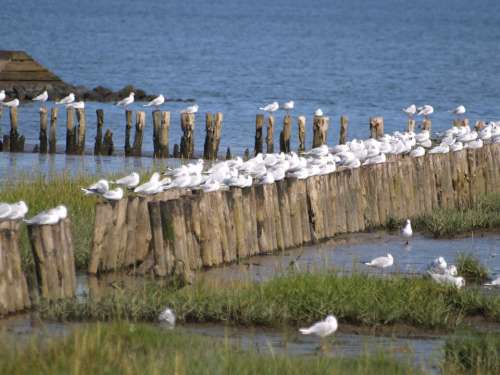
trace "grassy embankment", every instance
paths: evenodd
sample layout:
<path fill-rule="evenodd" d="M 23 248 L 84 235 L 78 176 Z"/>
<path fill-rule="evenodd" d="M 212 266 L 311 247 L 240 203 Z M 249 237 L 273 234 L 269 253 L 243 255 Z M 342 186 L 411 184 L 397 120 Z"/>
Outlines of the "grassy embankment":
<path fill-rule="evenodd" d="M 52 340 L 42 345 L 34 339 L 27 347 L 14 349 L 11 342 L 0 340 L 0 373 L 13 375 L 20 374 L 78 374 L 252 374 L 366 374 L 370 373 L 399 374 L 419 373 L 416 370 L 381 353 L 376 355 L 363 355 L 358 358 L 330 358 L 323 356 L 294 357 L 272 354 L 266 355 L 258 354 L 251 349 L 243 350 L 225 340 L 215 340 L 139 324 L 116 323 L 111 325 L 98 325 L 78 328 L 69 336 Z"/>

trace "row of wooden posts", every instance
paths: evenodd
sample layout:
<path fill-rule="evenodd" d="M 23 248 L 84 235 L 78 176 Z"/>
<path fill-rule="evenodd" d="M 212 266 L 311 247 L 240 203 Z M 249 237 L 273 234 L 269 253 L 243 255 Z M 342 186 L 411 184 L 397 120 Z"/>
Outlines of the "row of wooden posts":
<path fill-rule="evenodd" d="M 87 125 L 84 109 L 76 109 L 76 124 L 75 124 L 75 108 L 66 108 L 66 154 L 84 154 Z M 133 126 L 133 112 L 128 109 L 125 113 L 125 137 L 124 152 L 125 156 L 142 156 L 143 136 L 146 123 L 146 113 L 142 111 L 136 111 L 135 130 Z M 41 107 L 40 112 L 39 144 L 35 150 L 41 153 L 57 153 L 56 131 L 59 110 L 56 106 L 50 110 L 50 119 L 48 108 Z M 171 120 L 170 112 L 162 111 L 152 111 L 153 127 L 153 155 L 157 158 L 166 158 L 170 156 L 169 149 L 169 132 Z M 205 139 L 203 153 L 203 158 L 209 160 L 217 160 L 222 132 L 223 113 L 217 112 L 216 114 L 206 113 L 205 120 Z M 194 114 L 182 113 L 181 118 L 181 126 L 182 134 L 179 147 L 176 143 L 173 149 L 173 157 L 191 159 L 195 156 L 194 139 L 195 118 Z M 264 139 L 265 114 L 258 114 L 256 118 L 254 155 L 264 152 L 270 153 L 275 152 L 274 145 L 274 137 L 275 119 L 273 115 L 268 115 L 265 139 Z M 101 108 L 96 113 L 97 120 L 94 150 L 94 155 L 113 155 L 115 151 L 112 131 L 104 127 L 104 112 Z M 23 152 L 25 139 L 18 131 L 17 108 L 10 108 L 10 133 L 3 138 L 3 151 Z M 325 116 L 314 116 L 312 127 L 313 131 L 312 148 L 326 144 L 330 119 Z M 291 152 L 292 117 L 288 114 L 284 116 L 282 129 L 279 135 L 279 152 Z M 298 151 L 304 151 L 306 147 L 306 116 L 297 116 L 298 138 Z M 382 117 L 371 117 L 370 122 L 371 137 L 378 138 L 384 134 L 384 122 Z M 341 115 L 339 144 L 347 143 L 348 118 Z M 415 131 L 415 120 L 409 118 L 407 130 Z M 429 119 L 424 119 L 422 129 L 430 129 L 431 123 Z M 227 158 L 231 158 L 231 152 L 229 147 L 226 153 Z M 249 157 L 251 152 L 247 149 L 244 154 Z M 135 133 L 132 141 L 132 133 L 134 129 Z M 0 106 L 0 121 L 2 115 Z"/>

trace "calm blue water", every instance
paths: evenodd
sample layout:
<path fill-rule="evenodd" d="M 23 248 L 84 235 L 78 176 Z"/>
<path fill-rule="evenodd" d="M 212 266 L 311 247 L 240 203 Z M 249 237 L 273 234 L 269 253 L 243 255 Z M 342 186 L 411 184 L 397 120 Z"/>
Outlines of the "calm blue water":
<path fill-rule="evenodd" d="M 419 1 L 388 0 L 248 1 L 222 0 L 215 2 L 199 0 L 186 1 L 62 0 L 24 0 L 20 2 L 3 0 L 0 9 L 0 48 L 26 50 L 66 81 L 91 87 L 102 85 L 117 89 L 131 83 L 152 93 L 162 93 L 168 97 L 196 98 L 201 112 L 197 118 L 196 149 L 201 150 L 203 146 L 205 111 L 223 111 L 225 116 L 221 148 L 229 146 L 238 153 L 253 145 L 255 115 L 257 107 L 269 101 L 295 99 L 298 114 L 310 114 L 319 106 L 331 117 L 330 142 L 335 143 L 338 137 L 338 118 L 342 113 L 350 117 L 349 137 L 366 137 L 368 133 L 368 117 L 375 115 L 385 116 L 387 130 L 404 128 L 405 118 L 399 109 L 411 103 L 434 105 L 437 113 L 433 118 L 435 131 L 449 126 L 452 117 L 446 111 L 461 103 L 467 106 L 471 120 L 500 118 L 500 2 L 496 0 L 469 1 L 465 0 Z M 92 103 L 88 105 L 89 133 L 87 139 L 90 147 L 95 133 L 95 108 L 105 107 L 106 123 L 114 129 L 115 143 L 122 147 L 124 116 L 121 110 L 107 105 Z M 26 105 L 20 110 L 21 129 L 30 143 L 37 143 L 38 115 L 36 105 Z M 171 144 L 180 140 L 178 112 L 172 114 Z M 183 104 L 168 104 L 163 109 L 177 112 Z M 145 149 L 152 149 L 149 131 L 146 135 Z M 63 125 L 61 120 L 59 135 L 63 141 Z M 2 120 L 3 130 L 7 127 L 7 115 Z M 281 113 L 277 130 L 281 128 Z"/>

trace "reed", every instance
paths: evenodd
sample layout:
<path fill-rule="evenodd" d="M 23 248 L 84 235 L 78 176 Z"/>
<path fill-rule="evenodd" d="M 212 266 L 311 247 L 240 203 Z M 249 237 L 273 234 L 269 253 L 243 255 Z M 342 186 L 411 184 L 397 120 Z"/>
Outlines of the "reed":
<path fill-rule="evenodd" d="M 464 278 L 469 283 L 483 283 L 490 279 L 490 275 L 488 269 L 481 262 L 477 257 L 472 254 L 468 254 L 460 253 L 457 259 L 457 266 L 458 274 Z"/>

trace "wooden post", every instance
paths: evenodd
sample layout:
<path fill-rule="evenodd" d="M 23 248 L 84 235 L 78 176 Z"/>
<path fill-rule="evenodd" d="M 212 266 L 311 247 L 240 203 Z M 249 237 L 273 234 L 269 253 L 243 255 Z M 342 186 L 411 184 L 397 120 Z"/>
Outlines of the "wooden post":
<path fill-rule="evenodd" d="M 81 108 L 80 108 L 76 110 L 78 125 L 77 131 L 75 133 L 76 136 L 75 153 L 82 155 L 85 153 L 86 124 L 85 109 Z"/>
<path fill-rule="evenodd" d="M 180 153 L 180 149 L 178 144 L 174 144 L 173 153 L 173 157 L 175 158 L 179 158 L 181 157 Z"/>
<path fill-rule="evenodd" d="M 132 116 L 133 112 L 131 110 L 127 110 L 125 111 L 126 119 L 125 142 L 124 150 L 125 152 L 125 156 L 130 156 L 132 150 L 130 142 L 132 125 Z"/>
<path fill-rule="evenodd" d="M 411 118 L 408 118 L 407 127 L 407 132 L 415 132 L 416 124 L 416 123 L 415 119 Z"/>
<path fill-rule="evenodd" d="M 53 225 L 28 225 L 28 233 L 35 262 L 35 268 L 38 282 L 38 286 L 41 297 L 50 300 L 55 300 L 63 298 L 71 298 L 75 296 L 76 288 L 76 278 L 73 246 L 70 228 L 70 220 L 66 218 Z"/>
<path fill-rule="evenodd" d="M 453 120 L 453 126 L 458 127 L 464 127 L 469 126 L 469 120 L 466 118 L 462 118 L 464 119 L 457 119 Z"/>
<path fill-rule="evenodd" d="M 181 113 L 181 127 L 183 134 L 181 138 L 180 149 L 180 156 L 185 159 L 192 159 L 194 152 L 194 138 L 195 116 L 193 113 Z"/>
<path fill-rule="evenodd" d="M 103 137 L 104 117 L 104 113 L 102 109 L 97 109 L 96 111 L 97 121 L 97 125 L 94 150 L 94 155 L 101 155 L 103 152 Z"/>
<path fill-rule="evenodd" d="M 274 151 L 274 138 L 273 140 L 274 126 L 275 121 L 274 116 L 270 114 L 268 118 L 268 122 L 266 138 L 267 149 L 267 153 L 273 153 Z"/>
<path fill-rule="evenodd" d="M 423 122 L 422 123 L 422 130 L 426 130 L 431 131 L 432 123 L 432 121 L 428 118 L 424 118 Z"/>
<path fill-rule="evenodd" d="M 203 159 L 212 160 L 214 141 L 214 128 L 215 126 L 211 112 L 207 112 L 205 117 L 206 123 L 205 129 L 206 131 L 204 147 Z"/>
<path fill-rule="evenodd" d="M 217 159 L 218 154 L 219 150 L 221 136 L 222 132 L 222 128 L 223 114 L 222 112 L 217 112 L 215 115 L 215 138 L 214 155 L 214 159 Z"/>
<path fill-rule="evenodd" d="M 42 155 L 47 153 L 48 143 L 47 131 L 48 125 L 48 113 L 46 108 L 45 107 L 41 107 L 39 111 L 40 117 L 39 143 L 39 151 Z"/>
<path fill-rule="evenodd" d="M 342 115 L 340 118 L 340 129 L 339 140 L 339 144 L 346 144 L 347 142 L 348 119 L 348 117 L 343 115 Z"/>
<path fill-rule="evenodd" d="M 21 258 L 19 246 L 20 242 L 20 227 L 21 225 L 19 221 L 5 220 L 0 222 L 0 311 L 0 317 L 29 308 L 31 306 L 25 274 L 22 269 L 21 263 Z"/>
<path fill-rule="evenodd" d="M 474 127 L 475 130 L 478 131 L 483 130 L 486 126 L 485 122 L 483 121 L 476 121 L 476 123 Z M 466 125 L 462 125 L 464 126 L 468 126 L 468 121 L 466 118 L 467 121 Z"/>
<path fill-rule="evenodd" d="M 256 119 L 255 143 L 254 148 L 254 155 L 256 155 L 263 152 L 263 133 L 264 115 L 262 114 L 257 114 Z"/>
<path fill-rule="evenodd" d="M 57 121 L 58 113 L 58 109 L 59 108 L 55 107 L 51 109 L 50 129 L 49 132 L 49 153 L 54 154 L 56 153 L 57 142 L 56 133 Z"/>
<path fill-rule="evenodd" d="M 329 123 L 328 117 L 324 116 L 314 116 L 313 123 L 313 143 L 312 147 L 315 148 L 327 143 L 327 134 Z"/>
<path fill-rule="evenodd" d="M 160 139 L 159 141 L 161 122 L 161 111 L 157 110 L 156 110 L 152 112 L 153 124 L 153 139 L 154 157 L 156 158 L 160 157 L 159 155 Z"/>
<path fill-rule="evenodd" d="M 10 122 L 11 126 L 10 133 L 10 152 L 24 152 L 24 137 L 19 135 L 18 130 L 18 116 L 16 107 L 10 107 Z"/>
<path fill-rule="evenodd" d="M 170 117 L 170 112 L 165 111 L 161 113 L 161 122 L 159 138 L 159 158 L 168 158 L 169 154 L 169 139 Z"/>
<path fill-rule="evenodd" d="M 298 120 L 298 130 L 299 146 L 298 151 L 300 152 L 304 152 L 305 150 L 306 127 L 306 117 L 304 116 L 299 116 L 297 120 Z"/>
<path fill-rule="evenodd" d="M 248 148 L 246 148 L 244 152 L 243 159 L 244 161 L 248 161 L 250 158 L 250 152 Z"/>
<path fill-rule="evenodd" d="M 1 123 L 3 112 L 3 107 L 4 106 L 0 105 L 0 151 L 3 151 L 3 141 L 2 143 L 3 136 L 2 121 Z"/>
<path fill-rule="evenodd" d="M 66 151 L 65 149 L 66 154 L 73 154 L 75 149 L 75 142 L 74 144 L 75 139 L 74 118 L 74 108 L 70 107 L 66 109 Z"/>
<path fill-rule="evenodd" d="M 288 114 L 284 116 L 283 124 L 283 128 L 280 134 L 280 152 L 288 153 L 292 150 L 290 148 L 291 128 L 292 124 L 292 120 L 291 116 Z"/>
<path fill-rule="evenodd" d="M 113 134 L 110 129 L 107 129 L 105 133 L 104 138 L 102 153 L 109 156 L 113 155 L 114 150 L 113 135 Z"/>
<path fill-rule="evenodd" d="M 134 156 L 142 156 L 142 150 L 143 134 L 145 126 L 145 112 L 141 111 L 137 111 L 136 114 L 136 118 L 135 133 L 133 146 L 131 154 Z"/>
<path fill-rule="evenodd" d="M 227 149 L 226 156 L 226 160 L 231 160 L 232 158 L 232 156 L 231 151 L 229 146 Z"/>
<path fill-rule="evenodd" d="M 370 125 L 370 137 L 376 139 L 383 137 L 384 133 L 384 122 L 383 117 L 371 117 L 369 121 Z"/>

